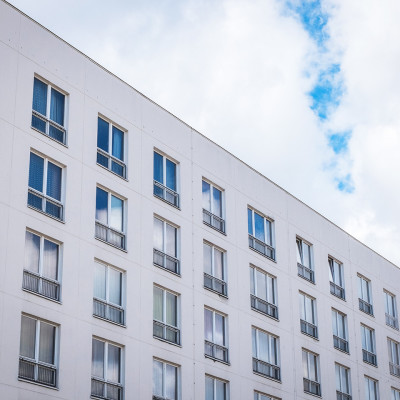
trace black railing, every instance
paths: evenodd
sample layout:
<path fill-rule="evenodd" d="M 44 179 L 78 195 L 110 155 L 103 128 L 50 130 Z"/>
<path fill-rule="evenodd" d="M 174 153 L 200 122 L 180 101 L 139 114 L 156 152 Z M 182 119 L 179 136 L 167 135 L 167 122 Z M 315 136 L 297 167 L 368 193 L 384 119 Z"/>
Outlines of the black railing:
<path fill-rule="evenodd" d="M 159 321 L 153 320 L 153 336 L 164 340 L 172 343 L 180 345 L 180 330 L 177 328 Z"/>
<path fill-rule="evenodd" d="M 228 348 L 205 340 L 205 355 L 210 358 L 227 363 L 229 362 L 228 355 Z"/>
<path fill-rule="evenodd" d="M 124 162 L 101 149 L 97 147 L 97 163 L 102 166 L 108 169 L 118 175 L 124 178 L 126 177 L 126 166 Z"/>
<path fill-rule="evenodd" d="M 39 383 L 48 386 L 52 387 L 56 387 L 57 370 L 54 365 L 51 365 L 40 362 L 37 362 L 20 356 L 19 363 L 19 367 L 18 378 Z"/>
<path fill-rule="evenodd" d="M 345 289 L 331 281 L 330 282 L 330 293 L 335 296 L 341 299 L 345 299 Z"/>
<path fill-rule="evenodd" d="M 310 336 L 315 337 L 313 338 L 318 338 L 318 330 L 317 326 L 313 324 L 303 320 L 300 320 L 301 326 L 301 332 Z"/>
<path fill-rule="evenodd" d="M 266 315 L 275 319 L 278 319 L 278 308 L 277 306 L 266 301 L 251 294 L 250 296 L 251 302 L 251 308 L 260 312 Z"/>
<path fill-rule="evenodd" d="M 217 278 L 206 273 L 204 273 L 204 287 L 224 296 L 227 296 L 227 285 L 224 281 Z"/>
<path fill-rule="evenodd" d="M 387 313 L 385 313 L 386 320 L 386 324 L 396 329 L 399 329 L 398 318 L 390 315 Z"/>
<path fill-rule="evenodd" d="M 31 292 L 36 293 L 53 300 L 60 301 L 60 286 L 59 282 L 43 277 L 37 274 L 27 270 L 23 270 L 23 289 Z"/>
<path fill-rule="evenodd" d="M 392 362 L 389 362 L 389 365 L 390 373 L 395 376 L 400 377 L 400 365 L 396 364 Z"/>
<path fill-rule="evenodd" d="M 266 362 L 253 357 L 253 372 L 255 372 L 270 378 L 281 381 L 280 374 L 280 367 Z"/>
<path fill-rule="evenodd" d="M 224 219 L 214 214 L 203 208 L 203 222 L 213 228 L 223 233 L 225 233 L 225 223 Z"/>
<path fill-rule="evenodd" d="M 348 341 L 335 335 L 333 335 L 333 341 L 334 347 L 344 352 L 349 353 L 349 345 Z"/>
<path fill-rule="evenodd" d="M 51 216 L 59 220 L 63 221 L 63 204 L 59 201 L 48 196 L 47 196 L 40 192 L 30 187 L 28 189 L 28 197 L 27 202 L 29 206 Z"/>
<path fill-rule="evenodd" d="M 107 400 L 123 400 L 123 388 L 121 384 L 115 383 L 107 382 L 98 378 L 92 377 L 91 384 L 91 396 L 97 398 Z"/>
<path fill-rule="evenodd" d="M 31 125 L 33 129 L 37 130 L 55 140 L 63 144 L 66 144 L 66 129 L 62 126 L 55 122 L 47 118 L 41 114 L 34 110 L 32 110 L 32 118 Z"/>
<path fill-rule="evenodd" d="M 306 378 L 303 378 L 303 387 L 305 392 L 313 394 L 319 396 L 321 396 L 321 392 L 320 383 L 310 380 Z"/>
<path fill-rule="evenodd" d="M 155 249 L 153 249 L 153 264 L 157 266 L 162 268 L 179 275 L 180 273 L 180 264 L 178 259 L 163 252 L 159 250 Z"/>
<path fill-rule="evenodd" d="M 249 235 L 249 247 L 254 250 L 266 257 L 271 258 L 269 259 L 275 260 L 275 249 L 271 246 L 263 242 L 251 235 Z"/>
<path fill-rule="evenodd" d="M 368 314 L 373 315 L 373 308 L 372 304 L 371 304 L 366 301 L 359 298 L 359 309 L 364 312 Z"/>
<path fill-rule="evenodd" d="M 311 269 L 299 263 L 297 263 L 298 269 L 298 275 L 303 278 L 313 283 L 315 282 L 314 275 L 314 271 Z"/>
<path fill-rule="evenodd" d="M 95 221 L 95 237 L 101 240 L 121 249 L 125 250 L 125 234 L 112 228 L 105 225 L 98 221 Z"/>
<path fill-rule="evenodd" d="M 364 349 L 362 350 L 363 356 L 363 361 L 365 362 L 376 366 L 377 364 L 377 359 L 376 354 L 370 352 Z"/>
<path fill-rule="evenodd" d="M 124 325 L 124 311 L 123 307 L 111 304 L 104 301 L 100 299 L 94 298 L 93 301 L 93 315 L 112 322 L 122 325 Z"/>
<path fill-rule="evenodd" d="M 158 197 L 168 203 L 178 208 L 179 208 L 179 194 L 175 191 L 165 186 L 161 183 L 155 180 L 154 181 L 153 190 L 154 196 Z"/>
<path fill-rule="evenodd" d="M 337 399 L 335 400 L 351 400 L 352 398 L 353 397 L 349 394 L 344 393 L 339 391 L 336 391 L 337 395 Z"/>

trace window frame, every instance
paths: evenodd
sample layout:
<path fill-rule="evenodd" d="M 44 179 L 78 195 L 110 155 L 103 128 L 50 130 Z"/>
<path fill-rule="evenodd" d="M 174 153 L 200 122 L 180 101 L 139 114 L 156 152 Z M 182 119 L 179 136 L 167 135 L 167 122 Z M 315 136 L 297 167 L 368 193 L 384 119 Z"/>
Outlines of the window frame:
<path fill-rule="evenodd" d="M 388 347 L 389 367 L 390 374 L 397 377 L 400 377 L 400 343 L 395 340 L 388 337 L 387 340 Z"/>
<path fill-rule="evenodd" d="M 372 316 L 374 315 L 373 306 L 372 293 L 372 289 L 371 280 L 360 274 L 357 274 L 358 280 L 358 285 L 359 305 L 359 309 L 363 312 L 367 314 Z M 363 284 L 364 281 L 367 289 L 367 293 L 364 293 Z"/>
<path fill-rule="evenodd" d="M 335 258 L 331 256 L 328 256 L 328 261 L 330 280 L 330 293 L 340 299 L 346 301 L 345 293 L 344 270 L 343 264 Z M 334 267 L 335 263 L 338 267 L 339 273 L 339 284 L 336 278 L 336 274 L 334 274 L 335 269 Z"/>
<path fill-rule="evenodd" d="M 318 340 L 318 323 L 316 302 L 315 298 L 303 292 L 299 291 L 300 319 L 300 331 L 304 334 Z M 312 317 L 310 322 L 308 315 L 306 301 L 307 299 L 311 301 L 311 307 Z M 305 318 L 302 318 L 303 314 Z"/>
<path fill-rule="evenodd" d="M 315 273 L 313 245 L 310 242 L 303 239 L 299 236 L 296 236 L 296 244 L 297 264 L 298 276 L 314 284 L 315 284 Z M 304 245 L 308 246 L 309 250 L 309 266 L 305 265 L 303 257 Z"/>
<path fill-rule="evenodd" d="M 218 311 L 208 307 L 204 307 L 204 337 L 205 349 L 204 353 L 205 357 L 225 364 L 230 365 L 229 356 L 228 326 L 228 316 Z M 216 324 L 215 320 L 216 314 L 217 314 L 223 318 L 223 343 L 222 345 L 215 342 L 216 330 Z M 212 312 L 212 340 L 206 339 L 206 312 Z M 222 351 L 222 358 L 217 356 L 217 352 Z"/>
<path fill-rule="evenodd" d="M 219 400 L 216 396 L 217 392 L 217 381 L 222 382 L 224 385 L 224 399 L 221 400 L 228 400 L 229 400 L 229 381 L 209 375 L 210 374 L 205 374 L 205 387 L 207 387 L 207 379 L 208 379 L 212 380 L 213 388 L 213 398 L 211 399 L 207 399 L 206 394 L 207 396 L 207 392 L 205 389 L 205 400 Z"/>
<path fill-rule="evenodd" d="M 361 336 L 362 348 L 363 362 L 377 367 L 377 360 L 376 343 L 375 330 L 364 324 L 361 324 Z M 365 347 L 364 345 L 365 342 Z"/>
<path fill-rule="evenodd" d="M 203 271 L 204 275 L 203 286 L 205 289 L 216 293 L 220 296 L 227 298 L 228 296 L 228 291 L 227 268 L 227 252 L 223 249 L 219 247 L 208 241 L 204 240 L 203 243 Z M 222 279 L 215 276 L 215 252 L 218 251 L 221 253 L 222 267 Z M 205 270 L 205 246 L 209 246 L 211 249 L 211 274 L 208 274 Z M 221 289 L 218 290 L 220 285 Z"/>
<path fill-rule="evenodd" d="M 220 187 L 204 177 L 202 177 L 202 203 L 203 223 L 221 233 L 226 234 L 225 211 L 225 191 Z M 217 215 L 214 211 L 213 193 L 214 189 L 220 192 L 220 198 L 221 216 Z M 204 184 L 208 184 L 210 189 L 209 191 L 210 195 L 209 202 L 210 206 L 210 210 L 204 207 L 204 192 L 203 188 Z"/>
<path fill-rule="evenodd" d="M 258 211 L 254 208 L 249 205 L 247 206 L 248 226 L 248 234 L 249 248 L 267 258 L 271 260 L 276 262 L 275 234 L 275 220 Z M 263 219 L 263 224 L 264 240 L 266 236 L 266 232 L 270 231 L 267 236 L 270 236 L 270 243 L 263 241 L 255 237 L 255 218 L 254 214 L 256 214 Z M 251 234 L 249 230 L 250 226 L 249 213 L 251 213 Z M 268 221 L 269 223 L 269 228 L 266 222 Z"/>
<path fill-rule="evenodd" d="M 319 354 L 315 353 L 304 348 L 302 348 L 302 353 L 303 375 L 303 392 L 308 393 L 321 397 L 321 385 L 320 364 L 320 358 Z M 314 364 L 315 368 L 314 372 L 317 380 L 310 379 L 311 375 L 311 366 L 310 357 L 314 357 Z M 307 358 L 307 376 L 304 376 L 304 354 Z M 315 388 L 315 392 L 312 391 L 313 388 Z"/>
<path fill-rule="evenodd" d="M 367 400 L 379 400 L 379 381 L 368 376 L 364 375 L 365 381 L 364 379 L 365 384 L 364 385 L 364 389 L 368 383 L 368 391 L 365 391 L 366 399 Z M 373 383 L 374 387 L 375 396 L 371 397 L 370 387 L 370 383 Z M 368 395 L 368 399 L 367 397 Z"/>
<path fill-rule="evenodd" d="M 385 314 L 386 325 L 391 327 L 394 329 L 399 330 L 398 314 L 397 310 L 397 306 L 396 295 L 384 289 Z M 392 307 L 393 311 L 394 312 L 390 313 L 389 300 L 390 302 L 389 298 L 391 298 Z"/>
<path fill-rule="evenodd" d="M 332 320 L 333 342 L 333 346 L 340 351 L 344 352 L 349 354 L 349 336 L 347 319 L 347 315 L 338 310 L 332 308 Z M 343 319 L 342 323 L 344 332 L 344 337 L 340 335 L 339 328 L 340 324 L 339 323 L 339 318 Z M 336 330 L 337 334 L 334 334 Z"/>
<path fill-rule="evenodd" d="M 400 390 L 393 387 L 391 387 L 391 400 L 400 400 Z"/>
<path fill-rule="evenodd" d="M 153 366 L 152 379 L 153 387 L 152 400 L 181 400 L 181 369 L 180 365 L 154 357 L 153 358 Z M 166 369 L 167 365 L 168 365 L 176 369 L 175 375 L 176 377 L 175 387 L 176 395 L 174 399 L 166 398 L 166 384 L 165 386 L 166 379 Z M 154 395 L 154 362 L 158 362 L 162 364 L 162 396 Z"/>
<path fill-rule="evenodd" d="M 336 387 L 337 399 L 340 400 L 351 400 L 351 392 L 352 394 L 351 387 L 351 379 L 350 368 L 336 362 L 335 363 L 335 369 Z M 342 381 L 343 375 L 342 372 L 343 370 L 347 380 L 348 390 L 346 391 L 342 390 L 347 388 L 342 387 L 346 385 L 342 383 Z M 340 387 L 337 386 L 338 382 Z"/>

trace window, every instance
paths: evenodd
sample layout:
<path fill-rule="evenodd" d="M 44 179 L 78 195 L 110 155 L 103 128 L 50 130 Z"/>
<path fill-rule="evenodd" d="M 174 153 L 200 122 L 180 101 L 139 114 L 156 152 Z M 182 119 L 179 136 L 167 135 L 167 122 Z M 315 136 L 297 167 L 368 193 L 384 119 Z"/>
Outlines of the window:
<path fill-rule="evenodd" d="M 364 312 L 368 314 L 373 315 L 372 297 L 371 294 L 371 282 L 367 279 L 362 276 L 358 275 L 359 285 L 359 309 Z"/>
<path fill-rule="evenodd" d="M 250 208 L 248 208 L 248 225 L 249 243 L 249 247 L 254 250 L 271 259 L 275 260 L 275 250 L 273 246 L 273 221 L 263 216 L 257 212 Z"/>
<path fill-rule="evenodd" d="M 65 111 L 66 96 L 58 90 L 50 85 L 35 77 L 34 80 L 32 109 L 32 117 L 31 126 L 36 130 L 63 144 L 66 144 Z"/>
<path fill-rule="evenodd" d="M 50 323 L 45 322 L 33 317 L 22 315 L 21 320 L 20 354 L 19 361 L 19 370 L 18 375 L 19 379 L 35 382 L 52 387 L 56 387 L 57 383 L 57 357 L 56 353 L 57 331 L 57 327 Z"/>
<path fill-rule="evenodd" d="M 25 238 L 25 259 L 23 275 L 23 289 L 56 301 L 60 301 L 59 263 L 59 244 L 55 243 L 54 241 L 34 233 L 27 230 Z"/>
<path fill-rule="evenodd" d="M 93 304 L 93 316 L 101 318 L 117 324 L 124 325 L 125 321 L 123 302 L 123 273 L 115 268 L 99 262 L 95 262 L 94 279 Z"/>
<path fill-rule="evenodd" d="M 365 377 L 365 400 L 379 400 L 378 381 L 375 380 L 366 376 Z"/>
<path fill-rule="evenodd" d="M 154 236 L 153 263 L 157 266 L 179 275 L 180 273 L 180 264 L 176 254 L 178 253 L 177 238 L 178 229 L 171 224 L 157 217 L 154 217 Z"/>
<path fill-rule="evenodd" d="M 153 192 L 155 196 L 178 208 L 180 203 L 179 200 L 179 196 L 177 186 L 177 164 L 165 156 L 162 155 L 157 152 L 154 152 L 154 187 Z"/>
<path fill-rule="evenodd" d="M 316 395 L 321 396 L 321 391 L 319 371 L 319 355 L 313 353 L 307 350 L 303 349 L 302 352 L 303 374 L 304 374 L 303 381 L 303 386 L 304 392 L 309 393 Z"/>
<path fill-rule="evenodd" d="M 179 400 L 179 371 L 178 367 L 169 363 L 160 361 L 155 359 L 153 361 L 153 400 Z"/>
<path fill-rule="evenodd" d="M 228 354 L 226 317 L 218 312 L 205 308 L 204 313 L 205 344 L 205 356 L 213 359 L 227 363 L 229 362 L 228 358 Z"/>
<path fill-rule="evenodd" d="M 384 291 L 385 301 L 385 310 L 386 324 L 396 329 L 399 329 L 396 301 L 396 296 L 388 292 Z"/>
<path fill-rule="evenodd" d="M 210 376 L 206 376 L 205 379 L 205 400 L 227 400 L 228 398 L 228 392 L 227 394 L 228 387 L 228 383 L 219 379 Z"/>
<path fill-rule="evenodd" d="M 96 210 L 95 233 L 95 237 L 101 240 L 121 249 L 125 249 L 124 216 L 124 200 L 109 192 L 96 186 Z"/>
<path fill-rule="evenodd" d="M 171 292 L 155 286 L 153 288 L 153 336 L 175 344 L 180 344 L 180 333 L 179 324 L 180 326 L 178 307 L 179 307 L 177 295 Z"/>
<path fill-rule="evenodd" d="M 113 172 L 121 177 L 126 178 L 126 166 L 124 162 L 124 131 L 118 128 L 111 123 L 98 116 L 97 150 L 97 163 Z"/>
<path fill-rule="evenodd" d="M 362 348 L 363 357 L 363 361 L 376 366 L 377 364 L 376 352 L 375 339 L 375 335 L 374 330 L 364 325 L 361 325 Z"/>
<path fill-rule="evenodd" d="M 330 286 L 330 293 L 336 296 L 341 299 L 345 299 L 344 277 L 343 274 L 343 265 L 334 259 L 330 257 L 328 259 L 329 266 Z"/>
<path fill-rule="evenodd" d="M 91 396 L 96 398 L 110 400 L 122 400 L 123 396 L 122 373 L 122 348 L 119 346 L 100 339 L 92 338 L 92 367 L 91 390 Z"/>
<path fill-rule="evenodd" d="M 298 275 L 303 278 L 313 283 L 315 282 L 313 263 L 312 246 L 308 243 L 299 238 L 296 238 L 297 252 L 297 259 Z"/>
<path fill-rule="evenodd" d="M 300 309 L 300 318 L 301 332 L 305 334 L 313 337 L 318 339 L 318 333 L 316 313 L 316 300 L 303 293 L 299 293 Z"/>
<path fill-rule="evenodd" d="M 338 349 L 347 353 L 349 352 L 348 334 L 347 323 L 347 316 L 339 311 L 332 309 L 332 321 L 333 339 L 333 343 L 334 347 Z"/>
<path fill-rule="evenodd" d="M 336 390 L 337 396 L 337 400 L 351 400 L 351 392 L 350 373 L 350 369 L 339 364 L 335 363 Z"/>
<path fill-rule="evenodd" d="M 276 286 L 276 278 L 268 274 L 257 268 L 250 266 L 250 288 L 251 292 L 250 296 L 251 304 L 251 308 L 273 318 L 278 319 L 277 295 Z"/>
<path fill-rule="evenodd" d="M 400 377 L 400 347 L 399 343 L 389 338 L 388 339 L 388 347 L 389 361 L 389 365 L 390 373 L 395 376 Z"/>
<path fill-rule="evenodd" d="M 44 213 L 59 220 L 63 220 L 62 187 L 62 168 L 49 160 L 32 152 L 30 154 L 30 159 L 28 191 L 28 206 Z"/>
<path fill-rule="evenodd" d="M 217 230 L 225 234 L 225 222 L 223 216 L 223 192 L 219 189 L 210 183 L 202 179 L 202 192 L 203 214 L 203 222 L 208 225 Z"/>
<path fill-rule="evenodd" d="M 277 398 L 263 393 L 257 392 L 255 390 L 254 395 L 254 400 L 278 400 Z"/>
<path fill-rule="evenodd" d="M 257 328 L 252 327 L 252 341 L 253 363 L 253 372 L 257 373 L 270 378 L 281 381 L 280 380 L 279 351 L 278 338 Z"/>
<path fill-rule="evenodd" d="M 204 287 L 217 293 L 224 296 L 227 296 L 227 284 L 226 280 L 225 259 L 225 252 L 211 244 L 204 242 L 203 245 L 204 274 Z"/>
<path fill-rule="evenodd" d="M 392 388 L 391 389 L 391 400 L 400 400 L 400 391 L 396 389 Z"/>

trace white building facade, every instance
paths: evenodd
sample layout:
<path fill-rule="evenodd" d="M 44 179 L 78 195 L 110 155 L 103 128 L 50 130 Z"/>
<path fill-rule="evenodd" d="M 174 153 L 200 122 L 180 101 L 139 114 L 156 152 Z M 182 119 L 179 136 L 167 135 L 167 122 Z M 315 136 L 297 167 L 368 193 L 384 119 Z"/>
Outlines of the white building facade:
<path fill-rule="evenodd" d="M 397 309 L 400 293 L 400 270 L 282 189 L 5 2 L 0 1 L 0 87 L 1 183 L 0 213 L 3 228 L 0 232 L 0 398 L 5 400 L 72 399 L 268 400 L 275 399 L 333 399 L 400 400 L 400 339 Z"/>

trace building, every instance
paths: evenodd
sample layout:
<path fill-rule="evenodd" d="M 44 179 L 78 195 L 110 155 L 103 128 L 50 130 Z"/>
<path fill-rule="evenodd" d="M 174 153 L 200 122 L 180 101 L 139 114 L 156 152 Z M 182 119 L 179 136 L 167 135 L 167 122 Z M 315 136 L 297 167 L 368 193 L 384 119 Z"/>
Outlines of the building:
<path fill-rule="evenodd" d="M 399 293 L 400 270 L 306 205 L 141 94 L 6 2 L 0 1 L 0 84 L 1 186 L 0 213 L 2 221 L 0 255 L 0 398 L 6 400 L 81 399 L 100 398 L 135 400 L 152 399 L 262 400 L 279 399 L 400 399 L 400 356 L 397 305 Z"/>

